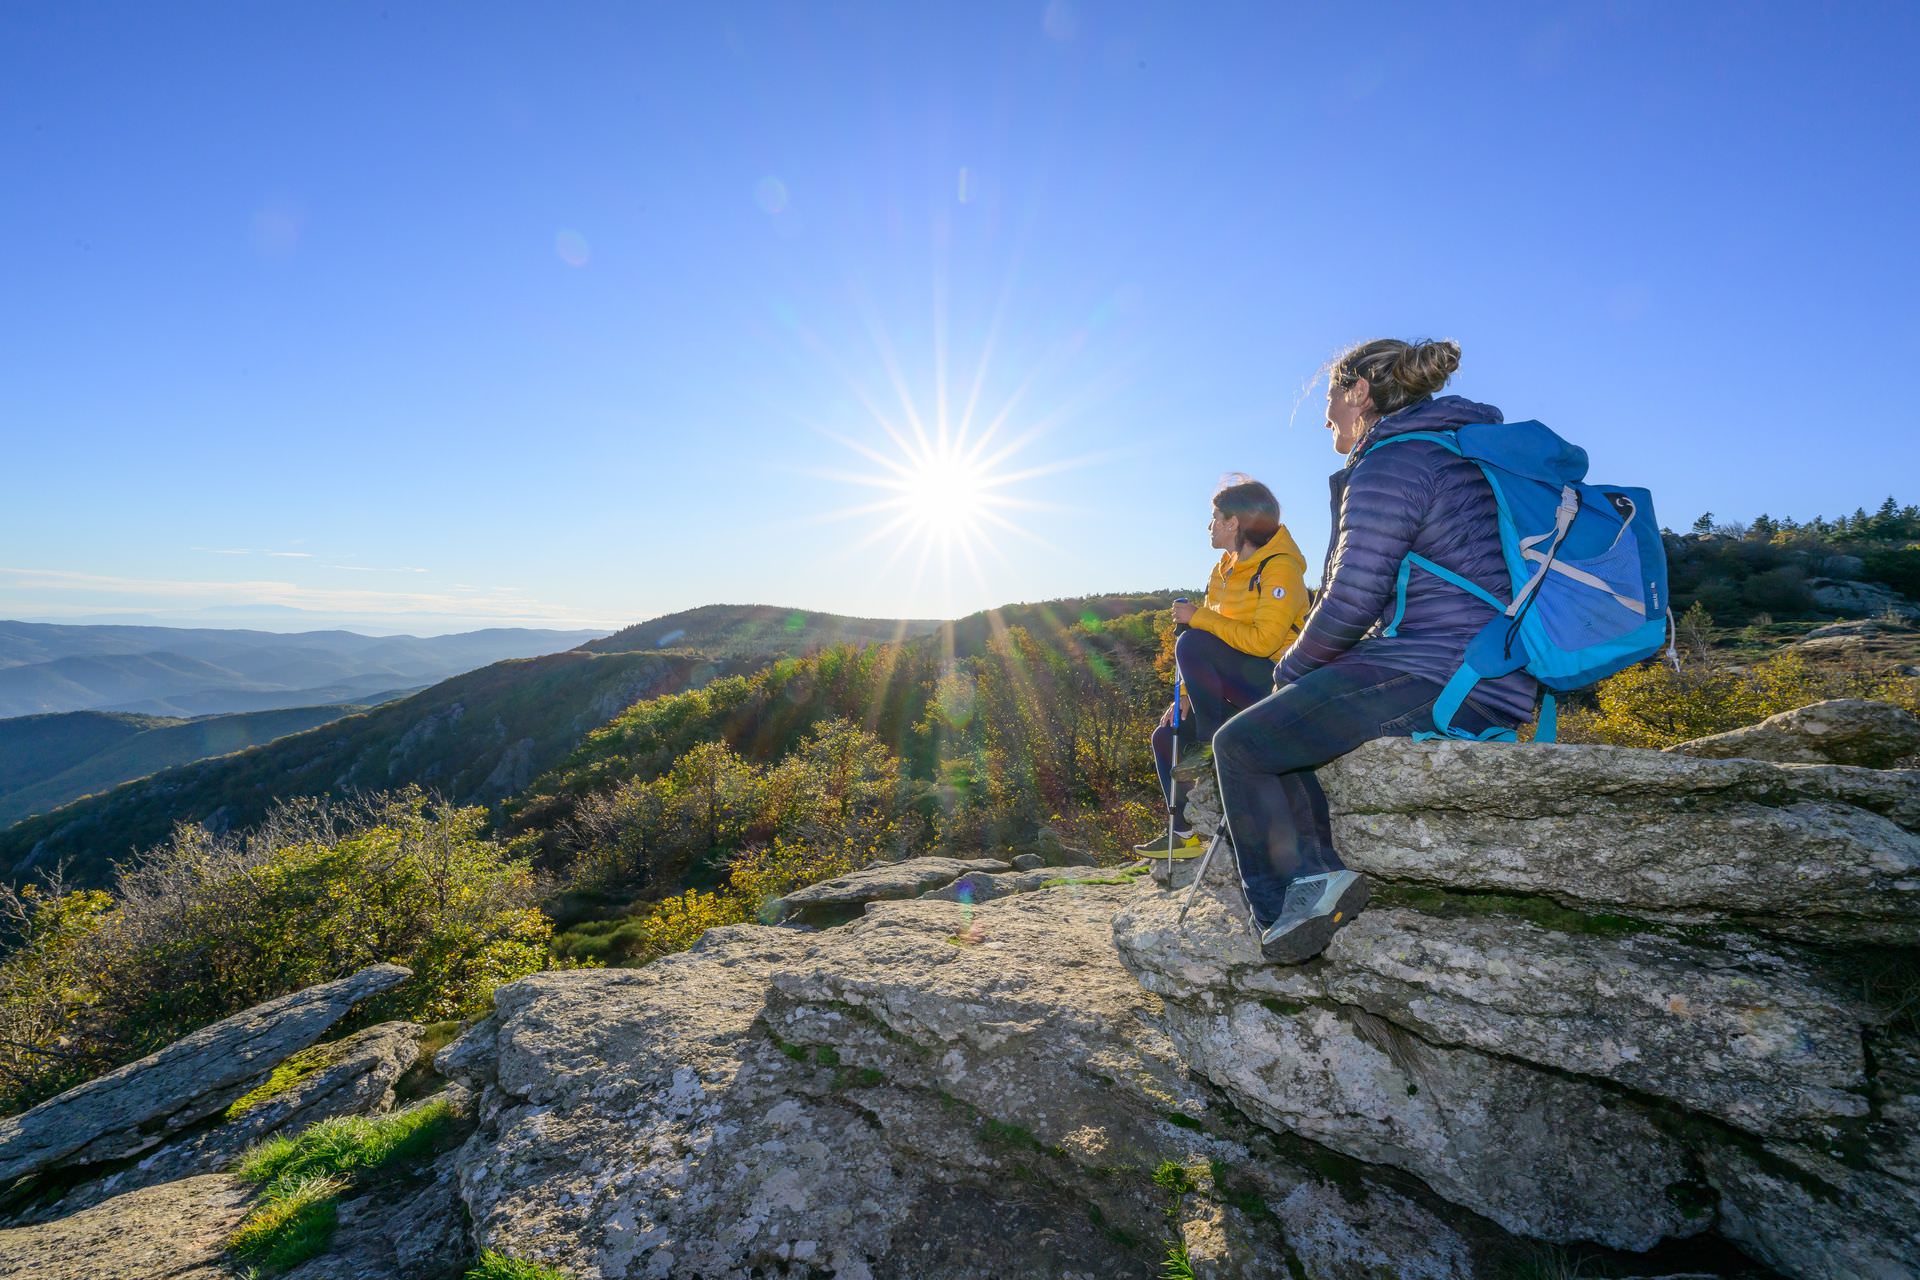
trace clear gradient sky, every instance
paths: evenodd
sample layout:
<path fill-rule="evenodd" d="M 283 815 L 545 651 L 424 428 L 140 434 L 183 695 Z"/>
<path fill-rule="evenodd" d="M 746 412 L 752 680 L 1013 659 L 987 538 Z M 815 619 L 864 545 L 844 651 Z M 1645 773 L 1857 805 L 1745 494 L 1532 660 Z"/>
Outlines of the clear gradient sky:
<path fill-rule="evenodd" d="M 763 602 L 874 616 L 948 616 L 1007 601 L 1202 582 L 1209 493 L 1230 469 L 1268 480 L 1315 564 L 1326 543 L 1328 448 L 1315 370 L 1344 343 L 1379 336 L 1453 336 L 1466 354 L 1453 390 L 1547 422 L 1590 449 L 1596 478 L 1651 486 L 1663 520 L 1836 512 L 1920 494 L 1912 388 L 1920 363 L 1918 6 L 1911 3 L 1382 5 L 1022 3 L 648 4 L 110 4 L 0 3 L 0 617 L 154 616 L 252 621 L 256 605 L 301 608 L 275 624 L 437 632 L 495 623 L 614 626 L 706 602 Z M 998 493 L 1023 501 L 975 540 L 978 569 L 871 512 L 828 518 L 888 495 L 845 476 L 880 473 L 912 418 L 932 437 L 996 428 Z"/>

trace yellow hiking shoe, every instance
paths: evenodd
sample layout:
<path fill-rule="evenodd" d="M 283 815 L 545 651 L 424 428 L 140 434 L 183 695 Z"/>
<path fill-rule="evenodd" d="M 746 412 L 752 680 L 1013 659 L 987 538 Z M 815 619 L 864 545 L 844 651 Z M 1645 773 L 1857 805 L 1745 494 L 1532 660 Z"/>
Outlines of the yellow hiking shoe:
<path fill-rule="evenodd" d="M 1167 834 L 1163 833 L 1151 840 L 1133 847 L 1134 852 L 1150 857 L 1165 858 L 1169 856 L 1176 860 L 1198 857 L 1203 852 L 1204 844 L 1196 832 L 1174 832 L 1171 855 L 1169 854 Z"/>

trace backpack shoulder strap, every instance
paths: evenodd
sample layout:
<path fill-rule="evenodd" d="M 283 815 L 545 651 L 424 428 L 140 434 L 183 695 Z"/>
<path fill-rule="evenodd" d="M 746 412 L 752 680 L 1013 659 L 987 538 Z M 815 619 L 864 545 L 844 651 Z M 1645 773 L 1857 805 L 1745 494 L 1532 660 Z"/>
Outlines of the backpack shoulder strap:
<path fill-rule="evenodd" d="M 1450 430 L 1435 432 L 1408 432 L 1388 437 L 1369 445 L 1363 457 L 1382 447 L 1402 442 L 1421 441 L 1437 444 L 1458 455 L 1464 456 L 1455 432 Z"/>

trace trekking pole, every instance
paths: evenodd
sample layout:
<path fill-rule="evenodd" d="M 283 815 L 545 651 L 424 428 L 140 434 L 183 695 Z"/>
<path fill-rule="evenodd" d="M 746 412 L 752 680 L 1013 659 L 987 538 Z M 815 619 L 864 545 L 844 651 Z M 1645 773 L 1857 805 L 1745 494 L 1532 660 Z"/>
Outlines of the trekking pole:
<path fill-rule="evenodd" d="M 1181 705 L 1183 698 L 1183 678 L 1177 658 L 1177 637 L 1187 629 L 1186 625 L 1177 623 L 1175 627 L 1176 640 L 1175 679 L 1172 732 L 1169 743 L 1167 808 L 1168 820 L 1167 851 L 1167 874 L 1170 889 L 1173 873 L 1176 800 L 1178 785 L 1175 769 L 1179 762 L 1180 746 L 1178 736 L 1181 724 Z M 1191 603 L 1186 597 L 1179 597 L 1173 603 Z"/>
<path fill-rule="evenodd" d="M 1202 856 L 1193 879 L 1189 886 L 1176 920 L 1176 929 L 1181 927 L 1197 892 L 1204 881 L 1211 861 L 1221 842 L 1221 835 L 1217 830 Z"/>

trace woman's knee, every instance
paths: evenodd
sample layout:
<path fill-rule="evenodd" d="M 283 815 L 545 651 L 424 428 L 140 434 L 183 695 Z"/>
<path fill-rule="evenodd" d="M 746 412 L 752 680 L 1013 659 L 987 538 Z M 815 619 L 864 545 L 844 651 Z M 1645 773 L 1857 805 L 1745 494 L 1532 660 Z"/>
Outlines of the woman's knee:
<path fill-rule="evenodd" d="M 1258 730 L 1246 716 L 1240 715 L 1228 720 L 1214 735 L 1211 743 L 1216 762 L 1240 763 L 1245 760 L 1248 748 Z"/>
<path fill-rule="evenodd" d="M 1210 665 L 1220 643 L 1217 638 L 1207 632 L 1191 628 L 1177 635 L 1175 646 L 1175 658 L 1184 668 L 1205 662 Z"/>

